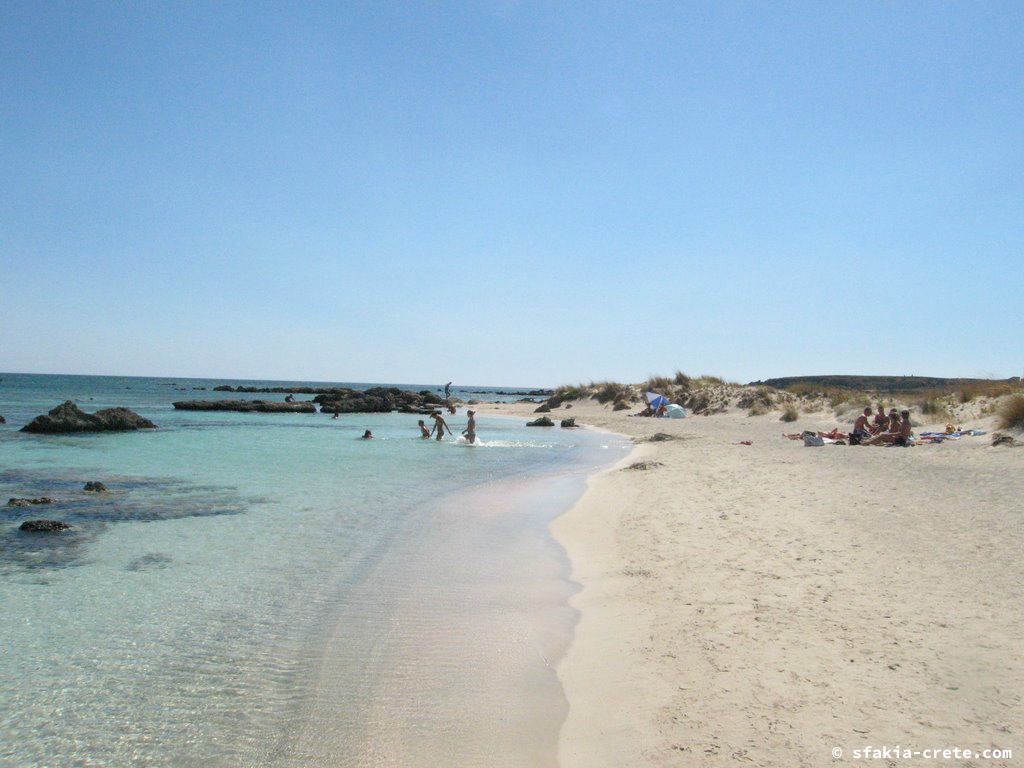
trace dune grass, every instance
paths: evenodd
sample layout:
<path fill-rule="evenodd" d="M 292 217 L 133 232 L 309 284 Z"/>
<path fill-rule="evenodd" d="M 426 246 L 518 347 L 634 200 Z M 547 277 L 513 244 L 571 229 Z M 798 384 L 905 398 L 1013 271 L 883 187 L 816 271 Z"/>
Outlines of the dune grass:
<path fill-rule="evenodd" d="M 779 420 L 787 423 L 794 422 L 798 419 L 799 415 L 796 407 L 791 404 L 785 407 Z"/>
<path fill-rule="evenodd" d="M 1016 394 L 1006 399 L 1000 406 L 998 410 L 998 425 L 1000 429 L 1015 430 L 1019 430 L 1024 429 L 1024 395 Z"/>

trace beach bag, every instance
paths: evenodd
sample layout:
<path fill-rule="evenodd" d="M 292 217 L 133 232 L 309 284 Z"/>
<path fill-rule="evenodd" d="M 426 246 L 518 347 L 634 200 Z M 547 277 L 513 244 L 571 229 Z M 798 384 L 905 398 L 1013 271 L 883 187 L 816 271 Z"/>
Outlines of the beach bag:
<path fill-rule="evenodd" d="M 861 445 L 862 436 L 855 433 L 851 433 L 849 437 L 849 445 Z"/>
<path fill-rule="evenodd" d="M 808 447 L 825 446 L 824 438 L 816 435 L 812 435 L 805 433 L 803 437 L 804 446 Z"/>

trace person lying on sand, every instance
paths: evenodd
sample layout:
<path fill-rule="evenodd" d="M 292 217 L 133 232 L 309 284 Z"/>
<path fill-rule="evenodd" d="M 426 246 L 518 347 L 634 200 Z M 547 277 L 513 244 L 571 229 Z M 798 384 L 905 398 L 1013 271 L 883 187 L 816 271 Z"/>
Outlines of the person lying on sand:
<path fill-rule="evenodd" d="M 436 440 L 439 441 L 443 440 L 445 429 L 451 435 L 453 434 L 443 418 L 443 417 L 440 411 L 435 411 L 431 416 L 435 423 L 431 431 L 432 435 L 436 430 Z"/>
<path fill-rule="evenodd" d="M 421 437 L 428 440 L 431 436 L 431 430 L 425 425 L 425 421 L 421 419 L 418 421 L 418 425 L 421 431 Z"/>
<path fill-rule="evenodd" d="M 474 443 L 476 439 L 475 424 L 475 411 L 471 410 L 467 411 L 468 420 L 467 429 L 462 433 L 470 444 Z"/>

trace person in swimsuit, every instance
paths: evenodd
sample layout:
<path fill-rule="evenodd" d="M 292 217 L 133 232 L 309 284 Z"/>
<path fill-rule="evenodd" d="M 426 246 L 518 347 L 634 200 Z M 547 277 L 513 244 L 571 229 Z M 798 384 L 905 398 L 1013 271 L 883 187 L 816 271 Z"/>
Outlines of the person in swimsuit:
<path fill-rule="evenodd" d="M 471 410 L 467 410 L 468 421 L 467 428 L 463 433 L 469 443 L 471 444 L 475 443 L 476 438 L 475 425 L 475 411 Z"/>
<path fill-rule="evenodd" d="M 889 420 L 886 414 L 882 403 L 878 403 L 877 410 L 873 421 L 873 425 L 870 431 L 874 434 L 878 434 L 885 431 L 889 425 Z"/>
<path fill-rule="evenodd" d="M 429 439 L 431 436 L 431 431 L 425 424 L 425 420 L 419 420 L 418 425 L 421 431 L 421 437 L 424 439 Z"/>
<path fill-rule="evenodd" d="M 451 395 L 451 389 L 452 383 L 450 380 L 445 386 L 444 391 L 446 400 L 449 400 Z"/>
<path fill-rule="evenodd" d="M 910 419 L 910 414 L 909 410 L 903 410 L 900 414 L 901 419 L 898 433 L 893 441 L 895 445 L 907 447 L 911 446 L 912 427 Z"/>
<path fill-rule="evenodd" d="M 443 418 L 443 417 L 440 411 L 435 411 L 431 416 L 435 423 L 434 427 L 430 430 L 432 435 L 436 430 L 436 440 L 439 441 L 443 440 L 445 430 L 448 430 L 449 435 L 453 434 Z"/>
<path fill-rule="evenodd" d="M 373 436 L 371 430 L 367 429 L 364 433 L 360 439 L 365 440 L 369 440 L 373 439 Z"/>
<path fill-rule="evenodd" d="M 870 431 L 868 421 L 872 414 L 871 407 L 866 407 L 863 412 L 856 420 L 850 436 L 855 436 L 861 439 L 866 439 L 870 437 Z"/>

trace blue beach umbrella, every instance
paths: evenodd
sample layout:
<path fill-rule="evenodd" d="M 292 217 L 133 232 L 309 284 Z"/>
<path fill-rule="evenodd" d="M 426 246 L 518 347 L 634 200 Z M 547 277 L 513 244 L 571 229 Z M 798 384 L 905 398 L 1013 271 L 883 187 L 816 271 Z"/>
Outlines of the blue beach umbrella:
<path fill-rule="evenodd" d="M 652 410 L 657 411 L 660 407 L 669 405 L 669 399 L 663 395 L 651 392 L 647 392 L 645 396 Z"/>

